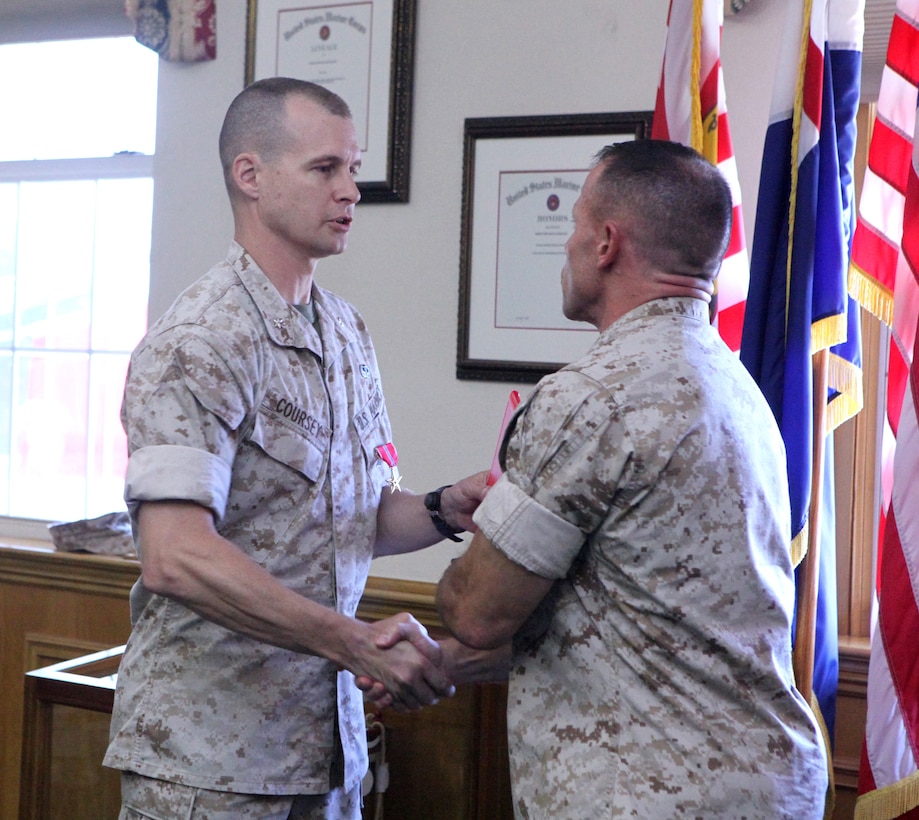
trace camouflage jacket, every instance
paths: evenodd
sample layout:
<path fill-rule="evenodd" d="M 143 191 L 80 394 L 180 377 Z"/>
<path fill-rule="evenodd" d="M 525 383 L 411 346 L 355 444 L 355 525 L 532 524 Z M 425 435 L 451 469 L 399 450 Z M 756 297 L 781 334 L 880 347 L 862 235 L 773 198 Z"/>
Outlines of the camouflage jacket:
<path fill-rule="evenodd" d="M 122 412 L 130 453 L 125 495 L 131 511 L 143 500 L 186 499 L 212 509 L 219 532 L 289 587 L 319 603 L 350 616 L 355 613 L 368 574 L 376 531 L 376 511 L 389 471 L 374 450 L 392 439 L 373 346 L 362 319 L 350 304 L 314 285 L 319 331 L 286 302 L 240 246 L 233 243 L 227 259 L 188 289 L 152 328 L 132 356 Z M 320 793 L 342 784 L 353 788 L 367 769 L 363 703 L 350 675 L 321 658 L 295 654 L 236 634 L 201 618 L 177 602 L 149 593 L 139 581 L 132 595 L 133 631 L 120 669 L 107 765 L 192 786 L 257 794 Z"/>
<path fill-rule="evenodd" d="M 665 299 L 643 304 L 605 330 L 585 358 L 542 380 L 519 411 L 505 444 L 506 473 L 486 497 L 475 518 L 483 533 L 511 559 L 543 577 L 558 579 L 548 596 L 516 636 L 508 708 L 513 787 L 518 816 L 530 818 L 642 817 L 822 818 L 827 761 L 812 714 L 792 683 L 790 633 L 794 588 L 789 552 L 790 520 L 783 442 L 770 410 L 754 382 L 709 326 L 706 305 L 692 299 Z"/>

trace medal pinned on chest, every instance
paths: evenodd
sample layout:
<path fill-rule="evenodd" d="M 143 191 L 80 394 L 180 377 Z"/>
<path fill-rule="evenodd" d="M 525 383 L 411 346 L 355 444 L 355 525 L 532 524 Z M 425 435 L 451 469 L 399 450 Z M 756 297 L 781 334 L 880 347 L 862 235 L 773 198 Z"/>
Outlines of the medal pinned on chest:
<path fill-rule="evenodd" d="M 383 445 L 377 446 L 375 449 L 380 458 L 391 468 L 392 476 L 386 481 L 390 486 L 390 492 L 401 491 L 400 483 L 402 478 L 398 469 L 398 455 L 395 446 L 390 442 Z"/>

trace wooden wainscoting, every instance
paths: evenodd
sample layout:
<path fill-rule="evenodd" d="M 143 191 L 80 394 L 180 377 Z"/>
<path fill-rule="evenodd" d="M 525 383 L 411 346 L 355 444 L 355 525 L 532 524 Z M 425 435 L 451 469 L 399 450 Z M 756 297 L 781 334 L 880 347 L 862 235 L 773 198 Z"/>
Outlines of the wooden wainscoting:
<path fill-rule="evenodd" d="M 43 549 L 0 546 L 0 818 L 17 818 L 19 803 L 24 681 L 26 671 L 125 643 L 129 633 L 128 594 L 140 568 L 136 561 L 57 553 Z M 422 711 L 404 715 L 388 711 L 379 716 L 385 728 L 390 781 L 383 798 L 384 817 L 405 820 L 504 820 L 512 817 L 506 738 L 506 687 L 496 686 L 462 687 L 454 697 Z M 105 820 L 117 804 L 117 777 L 100 766 L 106 742 L 106 715 L 76 713 L 66 706 L 54 720 L 52 773 L 59 783 L 70 783 L 69 799 L 80 805 L 67 806 L 67 820 Z M 834 820 L 853 818 L 859 756 L 864 732 L 868 653 L 864 639 L 840 640 L 840 680 L 834 764 L 837 793 Z M 435 634 L 443 634 L 433 602 L 433 584 L 370 578 L 359 612 L 361 619 L 374 620 L 408 610 Z M 369 799 L 365 816 L 372 818 L 373 800 Z"/>
<path fill-rule="evenodd" d="M 61 553 L 44 549 L 0 545 L 0 819 L 19 817 L 25 676 L 26 672 L 125 643 L 130 632 L 128 595 L 140 571 L 137 561 Z M 385 817 L 406 820 L 501 820 L 512 817 L 504 713 L 507 693 L 504 686 L 462 687 L 455 696 L 423 711 L 404 715 L 388 711 L 379 716 L 385 727 L 390 786 L 382 797 Z M 100 766 L 107 740 L 108 716 L 68 705 L 54 705 L 52 727 L 52 760 L 47 764 L 55 801 L 46 813 L 71 820 L 115 820 L 118 802 L 118 775 Z M 433 585 L 371 578 L 358 615 L 370 621 L 409 610 L 435 634 L 441 629 L 433 603 Z"/>
<path fill-rule="evenodd" d="M 125 643 L 130 630 L 128 594 L 140 571 L 137 561 L 55 552 L 51 549 L 0 546 L 0 818 L 18 818 L 25 675 L 27 671 Z M 55 733 L 61 740 L 57 744 L 65 768 L 55 767 L 55 771 L 66 772 L 66 760 L 76 755 L 81 764 L 91 753 L 100 762 L 98 747 L 107 734 L 107 726 L 100 718 L 66 710 L 56 723 Z M 103 781 L 107 774 L 100 765 L 89 763 L 90 770 Z M 95 807 L 91 805 L 69 817 L 91 817 Z M 63 778 L 84 781 L 82 774 Z"/>
<path fill-rule="evenodd" d="M 420 712 L 400 714 L 387 709 L 379 718 L 385 728 L 390 781 L 383 799 L 385 817 L 412 820 L 512 820 L 512 812 L 506 733 L 506 685 L 458 687 L 456 695 Z M 363 619 L 378 620 L 402 612 L 411 612 L 436 637 L 445 634 L 434 605 L 434 584 L 370 577 L 357 615 Z M 372 818 L 373 803 L 369 798 L 365 807 L 365 818 Z"/>
<path fill-rule="evenodd" d="M 854 817 L 860 756 L 865 732 L 869 647 L 867 638 L 841 638 L 839 642 L 840 662 L 834 757 L 834 772 L 836 791 L 836 801 L 832 820 L 850 820 Z"/>

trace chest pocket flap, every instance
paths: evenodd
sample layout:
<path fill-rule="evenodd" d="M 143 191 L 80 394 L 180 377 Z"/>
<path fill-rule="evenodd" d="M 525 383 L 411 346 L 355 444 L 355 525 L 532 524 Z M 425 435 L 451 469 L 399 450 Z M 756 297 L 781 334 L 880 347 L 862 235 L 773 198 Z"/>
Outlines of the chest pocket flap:
<path fill-rule="evenodd" d="M 277 400 L 267 399 L 259 408 L 250 437 L 251 441 L 259 447 L 272 458 L 301 473 L 314 482 L 318 482 L 325 469 L 331 438 L 331 432 L 327 425 L 306 410 L 284 399 Z"/>

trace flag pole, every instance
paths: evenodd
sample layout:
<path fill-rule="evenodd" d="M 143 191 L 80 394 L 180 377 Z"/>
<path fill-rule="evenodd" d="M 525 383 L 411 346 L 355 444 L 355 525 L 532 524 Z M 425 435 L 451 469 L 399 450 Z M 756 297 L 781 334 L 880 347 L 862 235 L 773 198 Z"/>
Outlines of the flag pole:
<path fill-rule="evenodd" d="M 828 383 L 829 349 L 824 348 L 813 355 L 813 454 L 811 480 L 811 493 L 809 509 L 807 551 L 801 562 L 797 590 L 796 624 L 793 663 L 796 685 L 808 703 L 812 700 L 816 636 L 816 611 L 820 558 L 820 535 L 819 530 L 822 505 L 826 437 L 825 428 Z"/>

